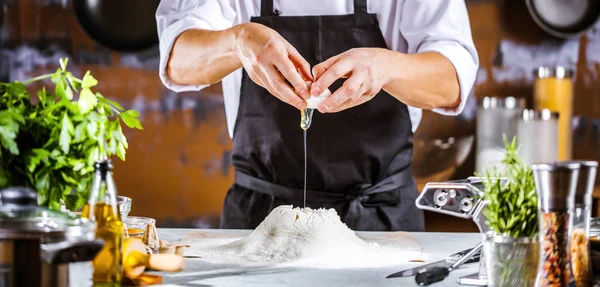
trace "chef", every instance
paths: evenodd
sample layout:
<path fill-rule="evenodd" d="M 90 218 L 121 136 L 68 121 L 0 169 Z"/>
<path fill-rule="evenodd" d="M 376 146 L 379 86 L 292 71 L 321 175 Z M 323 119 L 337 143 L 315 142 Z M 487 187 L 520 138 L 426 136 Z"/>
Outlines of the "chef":
<path fill-rule="evenodd" d="M 320 104 L 307 135 L 307 208 L 334 208 L 346 224 L 354 230 L 405 231 L 424 231 L 423 213 L 414 206 L 418 191 L 411 173 L 412 139 L 425 108 L 446 115 L 456 115 L 461 112 L 472 87 L 478 66 L 478 56 L 473 43 L 465 1 L 459 0 L 162 0 L 156 14 L 160 46 L 160 77 L 165 86 L 177 92 L 199 90 L 211 84 L 222 82 L 228 129 L 233 140 L 232 161 L 235 168 L 235 181 L 225 198 L 220 228 L 254 228 L 277 206 L 287 204 L 303 207 L 304 159 L 303 132 L 300 128 L 300 111 L 307 107 L 306 99 L 329 89 L 333 94 Z"/>

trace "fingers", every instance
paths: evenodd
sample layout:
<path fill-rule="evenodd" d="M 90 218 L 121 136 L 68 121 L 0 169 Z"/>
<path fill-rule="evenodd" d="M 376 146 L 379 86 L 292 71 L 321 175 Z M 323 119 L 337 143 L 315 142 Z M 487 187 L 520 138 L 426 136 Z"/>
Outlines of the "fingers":
<path fill-rule="evenodd" d="M 343 77 L 352 71 L 354 66 L 354 62 L 346 58 L 342 58 L 336 62 L 326 69 L 327 70 L 315 79 L 317 79 L 313 84 L 311 90 L 311 95 L 316 96 L 320 95 L 324 91 L 332 84 L 337 80 Z"/>
<path fill-rule="evenodd" d="M 258 68 L 252 70 L 252 73 L 248 73 L 250 78 L 257 84 L 262 87 L 266 89 L 274 96 L 285 102 L 285 101 L 279 93 L 279 92 L 275 91 L 268 79 L 267 75 L 266 74 L 262 69 Z"/>
<path fill-rule="evenodd" d="M 305 99 L 308 99 L 310 95 L 309 94 L 308 88 L 305 81 L 298 72 L 291 62 L 286 59 L 282 59 L 279 61 L 277 61 L 275 65 L 281 73 L 290 83 L 293 87 L 296 93 Z"/>
<path fill-rule="evenodd" d="M 304 81 L 313 81 L 313 77 L 312 77 L 310 69 L 310 65 L 300 54 L 292 45 L 287 42 L 286 43 L 286 48 L 288 52 L 288 56 L 291 61 L 296 69 L 300 74 Z"/>
<path fill-rule="evenodd" d="M 312 72 L 315 79 L 319 79 L 326 70 L 332 65 L 336 62 L 337 62 L 340 56 L 341 55 L 335 55 L 337 56 L 332 57 L 321 63 L 312 68 Z"/>
<path fill-rule="evenodd" d="M 357 106 L 362 104 L 368 101 L 373 98 L 370 96 L 365 95 L 358 97 L 359 98 L 355 101 L 353 103 L 350 99 L 330 112 L 330 113 L 334 113 L 338 112 Z"/>
<path fill-rule="evenodd" d="M 359 72 L 354 72 L 351 77 L 348 78 L 339 89 L 338 89 L 329 97 L 321 103 L 319 107 L 319 111 L 323 113 L 335 111 L 339 106 L 347 102 L 351 104 L 357 101 L 360 96 L 364 93 L 366 87 L 363 87 L 363 80 L 364 82 L 363 74 Z M 323 73 L 323 77 L 327 76 Z"/>
<path fill-rule="evenodd" d="M 295 93 L 292 89 L 285 81 L 281 74 L 273 66 L 265 69 L 265 74 L 267 78 L 267 82 L 269 82 L 272 90 L 269 90 L 273 95 L 278 96 L 279 99 L 301 110 L 306 109 L 307 102 Z"/>

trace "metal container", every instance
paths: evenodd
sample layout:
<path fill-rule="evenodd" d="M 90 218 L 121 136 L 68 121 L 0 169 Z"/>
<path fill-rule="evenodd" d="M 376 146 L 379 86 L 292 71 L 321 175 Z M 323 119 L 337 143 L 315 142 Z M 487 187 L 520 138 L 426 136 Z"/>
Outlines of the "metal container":
<path fill-rule="evenodd" d="M 483 250 L 486 263 L 487 286 L 491 287 L 496 286 L 534 286 L 537 274 L 539 259 L 539 243 L 537 238 L 514 238 L 489 232 L 483 235 Z"/>
<path fill-rule="evenodd" d="M 528 164 L 548 162 L 553 162 L 557 160 L 558 152 L 558 124 L 559 114 L 546 109 L 539 111 L 527 109 L 523 112 L 517 123 L 517 137 L 519 145 L 518 153 L 522 160 Z"/>
<path fill-rule="evenodd" d="M 93 268 L 91 262 L 104 244 L 101 240 L 94 240 L 95 224 L 80 218 L 73 214 L 50 210 L 37 206 L 37 194 L 28 188 L 16 187 L 11 187 L 0 190 L 0 286 L 13 287 L 31 286 L 58 287 L 76 286 L 81 287 L 92 286 L 92 278 Z"/>
<path fill-rule="evenodd" d="M 525 107 L 525 100 L 523 99 L 512 97 L 501 98 L 497 97 L 485 97 L 479 103 L 477 114 L 477 138 L 476 143 L 477 147 L 476 160 L 476 171 L 482 173 L 495 167 L 499 167 L 501 161 L 504 157 L 504 136 L 510 141 L 517 133 L 517 121 L 522 112 Z"/>

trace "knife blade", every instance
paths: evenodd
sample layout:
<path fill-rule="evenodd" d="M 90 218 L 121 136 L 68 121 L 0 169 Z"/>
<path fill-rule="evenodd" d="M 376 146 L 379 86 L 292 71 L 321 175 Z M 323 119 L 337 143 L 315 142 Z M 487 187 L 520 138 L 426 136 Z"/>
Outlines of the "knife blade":
<path fill-rule="evenodd" d="M 404 277 L 408 277 L 416 275 L 418 271 L 427 268 L 439 267 L 448 268 L 450 267 L 461 258 L 469 253 L 473 248 L 468 249 L 464 250 L 451 255 L 441 260 L 427 264 L 421 265 L 420 266 L 408 269 L 394 273 L 386 277 L 387 278 Z M 480 258 L 480 251 L 478 251 L 470 258 L 463 263 L 465 264 L 478 262 Z"/>

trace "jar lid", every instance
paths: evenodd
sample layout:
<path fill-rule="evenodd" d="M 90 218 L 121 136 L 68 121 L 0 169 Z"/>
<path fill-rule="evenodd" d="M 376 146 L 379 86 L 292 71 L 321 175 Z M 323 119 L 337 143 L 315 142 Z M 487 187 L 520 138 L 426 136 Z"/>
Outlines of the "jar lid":
<path fill-rule="evenodd" d="M 523 108 L 525 105 L 525 99 L 521 98 L 512 97 L 512 96 L 502 98 L 500 97 L 492 96 L 490 97 L 485 97 L 479 101 L 479 106 L 485 109 L 503 108 L 508 109 Z"/>
<path fill-rule="evenodd" d="M 533 71 L 535 76 L 538 78 L 557 78 L 559 79 L 572 78 L 574 73 L 573 70 L 560 66 L 553 67 L 545 66 L 541 66 L 539 67 Z"/>
<path fill-rule="evenodd" d="M 23 187 L 11 187 L 0 190 L 0 238 L 16 238 L 24 235 L 33 236 L 38 236 L 42 233 L 63 233 L 77 229 L 95 227 L 94 223 L 82 218 L 71 212 L 64 212 L 51 210 L 37 205 L 37 195 L 33 190 Z"/>
<path fill-rule="evenodd" d="M 541 121 L 545 121 L 549 120 L 558 119 L 559 117 L 559 113 L 557 112 L 553 112 L 547 109 L 539 110 L 525 109 L 524 111 L 523 109 L 522 119 L 525 121 L 535 121 L 533 120 Z"/>

